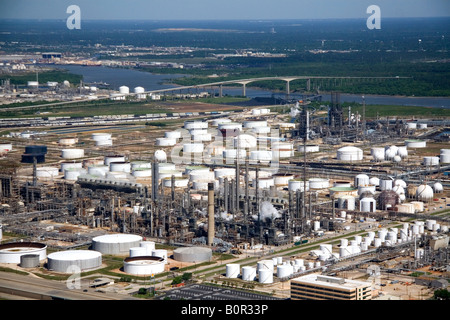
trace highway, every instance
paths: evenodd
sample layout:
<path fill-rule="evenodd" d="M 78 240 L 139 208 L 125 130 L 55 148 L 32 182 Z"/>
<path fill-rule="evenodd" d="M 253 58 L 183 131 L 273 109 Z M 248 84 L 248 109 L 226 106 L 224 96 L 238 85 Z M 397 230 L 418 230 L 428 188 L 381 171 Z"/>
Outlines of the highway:
<path fill-rule="evenodd" d="M 10 296 L 22 297 L 27 300 L 31 299 L 38 300 L 142 300 L 131 296 L 105 292 L 97 292 L 92 288 L 88 288 L 82 284 L 80 289 L 69 289 L 65 281 L 60 281 L 48 280 L 28 275 L 21 275 L 10 272 L 0 272 L 0 297 L 6 297 L 6 299 Z M 87 292 L 82 291 L 87 288 Z"/>

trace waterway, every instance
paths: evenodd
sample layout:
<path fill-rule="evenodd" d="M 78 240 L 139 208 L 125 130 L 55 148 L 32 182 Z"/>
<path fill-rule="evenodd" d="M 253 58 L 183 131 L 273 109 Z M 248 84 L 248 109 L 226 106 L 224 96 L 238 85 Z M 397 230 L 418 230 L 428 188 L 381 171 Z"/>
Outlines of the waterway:
<path fill-rule="evenodd" d="M 79 74 L 83 76 L 83 81 L 87 83 L 101 82 L 108 83 L 111 89 L 118 90 L 120 86 L 128 86 L 131 92 L 137 86 L 143 87 L 147 91 L 173 88 L 177 86 L 170 83 L 172 79 L 183 77 L 186 75 L 174 74 L 154 74 L 132 69 L 103 67 L 99 66 L 87 66 L 69 65 L 59 66 L 51 65 L 54 67 L 65 69 L 74 74 Z M 393 96 L 369 95 L 364 95 L 365 104 L 395 105 L 410 106 L 418 106 L 450 109 L 450 97 L 415 97 Z M 278 96 L 283 98 L 283 94 L 273 92 L 269 90 L 263 90 L 246 87 L 246 96 L 250 98 Z M 362 95 L 348 94 L 341 93 L 340 98 L 340 102 L 353 102 L 362 103 L 363 99 Z M 223 87 L 223 94 L 233 96 L 242 96 L 242 88 L 238 87 Z M 330 101 L 331 99 L 329 94 L 322 94 L 322 101 Z M 216 94 L 218 92 L 216 87 Z"/>

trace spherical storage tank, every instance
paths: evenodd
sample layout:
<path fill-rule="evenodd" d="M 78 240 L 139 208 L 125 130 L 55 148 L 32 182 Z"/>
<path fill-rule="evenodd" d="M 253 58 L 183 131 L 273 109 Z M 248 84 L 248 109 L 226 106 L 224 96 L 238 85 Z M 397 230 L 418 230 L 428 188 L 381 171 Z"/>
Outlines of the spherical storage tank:
<path fill-rule="evenodd" d="M 422 184 L 417 188 L 416 195 L 417 199 L 423 201 L 427 201 L 432 200 L 434 195 L 433 190 L 429 185 Z"/>
<path fill-rule="evenodd" d="M 210 261 L 212 257 L 212 251 L 210 248 L 200 247 L 186 247 L 184 248 L 178 248 L 173 251 L 174 260 L 184 262 L 192 262 L 196 263 L 206 261 Z"/>
<path fill-rule="evenodd" d="M 116 254 L 118 255 L 129 254 L 130 248 L 139 246 L 141 241 L 142 241 L 142 237 L 138 235 L 126 234 L 110 234 L 96 237 L 92 239 L 92 244 L 93 250 L 97 251 L 103 254 Z"/>
<path fill-rule="evenodd" d="M 385 158 L 385 149 L 383 148 L 372 148 L 371 150 L 371 154 L 373 157 L 374 161 L 378 161 L 376 162 L 383 161 Z"/>
<path fill-rule="evenodd" d="M 41 261 L 47 259 L 47 247 L 45 244 L 29 242 L 19 242 L 17 243 L 9 243 L 0 245 L 0 263 L 8 263 L 17 264 L 21 263 L 21 258 L 23 255 L 27 255 L 31 254 L 35 255 L 39 255 L 39 260 Z"/>
<path fill-rule="evenodd" d="M 136 256 L 134 257 L 129 257 L 124 260 L 124 272 L 128 274 L 137 275 L 151 275 L 158 274 L 164 272 L 165 264 L 164 259 L 160 257 L 152 256 Z"/>
<path fill-rule="evenodd" d="M 78 267 L 81 272 L 95 269 L 101 267 L 102 261 L 102 257 L 101 253 L 96 251 L 90 250 L 66 250 L 68 251 L 63 251 L 52 253 L 48 255 L 47 268 L 53 271 L 65 273 L 71 273 L 75 272 L 74 267 Z"/>
<path fill-rule="evenodd" d="M 358 161 L 363 159 L 363 151 L 360 149 L 355 147 L 349 146 L 345 147 L 343 147 L 337 150 L 337 160 L 346 161 Z"/>

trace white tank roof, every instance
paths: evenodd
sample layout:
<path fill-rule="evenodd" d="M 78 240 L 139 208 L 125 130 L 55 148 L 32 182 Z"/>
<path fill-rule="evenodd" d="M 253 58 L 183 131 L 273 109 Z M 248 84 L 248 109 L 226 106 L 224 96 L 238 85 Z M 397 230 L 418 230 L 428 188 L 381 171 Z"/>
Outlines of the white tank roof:
<path fill-rule="evenodd" d="M 93 241 L 99 242 L 110 243 L 122 243 L 138 241 L 142 241 L 142 237 L 138 235 L 126 234 L 112 234 L 108 235 L 104 235 L 93 238 Z"/>
<path fill-rule="evenodd" d="M 91 250 L 64 250 L 66 251 L 61 251 L 52 253 L 48 255 L 48 258 L 51 259 L 63 261 L 83 260 L 88 259 L 96 258 L 101 256 L 101 253 L 97 251 Z"/>

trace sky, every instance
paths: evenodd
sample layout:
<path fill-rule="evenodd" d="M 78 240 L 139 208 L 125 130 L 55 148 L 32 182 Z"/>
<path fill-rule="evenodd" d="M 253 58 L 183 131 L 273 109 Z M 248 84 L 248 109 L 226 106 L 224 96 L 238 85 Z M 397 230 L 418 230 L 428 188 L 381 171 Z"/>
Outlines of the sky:
<path fill-rule="evenodd" d="M 0 19 L 67 19 L 71 14 L 66 12 L 69 5 L 78 5 L 81 11 L 81 19 L 92 20 L 230 20 L 247 20 L 310 19 L 324 19 L 367 18 L 371 15 L 365 11 L 371 5 L 377 5 L 380 9 L 382 17 L 450 17 L 450 0 L 219 0 L 94 0 L 0 0 Z"/>

